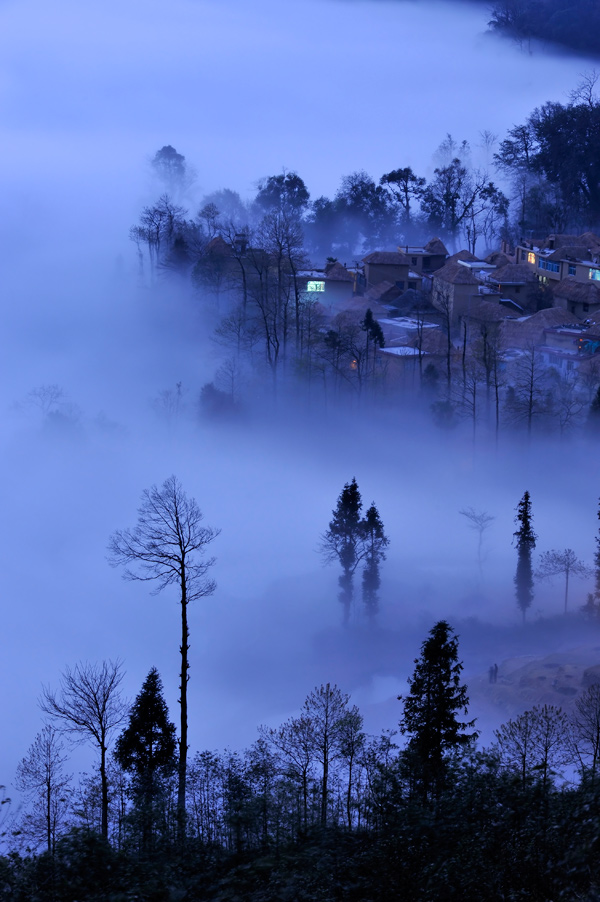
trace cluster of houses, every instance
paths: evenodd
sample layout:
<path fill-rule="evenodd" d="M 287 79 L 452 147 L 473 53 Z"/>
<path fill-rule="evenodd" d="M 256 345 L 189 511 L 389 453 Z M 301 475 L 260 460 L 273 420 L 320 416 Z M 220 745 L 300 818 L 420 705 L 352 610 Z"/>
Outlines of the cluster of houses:
<path fill-rule="evenodd" d="M 506 245 L 482 260 L 465 249 L 451 256 L 441 240 L 435 237 L 422 247 L 402 246 L 393 251 L 376 251 L 364 257 L 361 264 L 350 269 L 338 262 L 331 262 L 322 270 L 311 270 L 300 273 L 304 295 L 318 302 L 327 319 L 345 311 L 359 313 L 369 308 L 384 330 L 385 346 L 380 353 L 404 363 L 412 357 L 433 359 L 446 353 L 448 331 L 456 345 L 468 344 L 485 333 L 505 354 L 535 347 L 546 364 L 566 375 L 600 365 L 600 237 L 588 231 L 580 236 L 552 235 L 540 241 L 523 241 L 514 247 Z"/>

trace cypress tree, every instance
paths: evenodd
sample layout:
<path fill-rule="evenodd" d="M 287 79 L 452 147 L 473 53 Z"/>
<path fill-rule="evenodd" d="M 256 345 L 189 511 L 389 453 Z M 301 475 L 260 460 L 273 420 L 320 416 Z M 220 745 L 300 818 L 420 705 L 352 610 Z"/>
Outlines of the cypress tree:
<path fill-rule="evenodd" d="M 522 613 L 524 623 L 526 612 L 531 605 L 534 597 L 533 586 L 533 574 L 531 556 L 536 546 L 537 536 L 533 529 L 532 524 L 533 519 L 530 493 L 526 490 L 518 505 L 515 520 L 519 527 L 513 534 L 516 539 L 517 552 L 518 556 L 517 568 L 514 580 L 516 591 L 517 603 Z"/>

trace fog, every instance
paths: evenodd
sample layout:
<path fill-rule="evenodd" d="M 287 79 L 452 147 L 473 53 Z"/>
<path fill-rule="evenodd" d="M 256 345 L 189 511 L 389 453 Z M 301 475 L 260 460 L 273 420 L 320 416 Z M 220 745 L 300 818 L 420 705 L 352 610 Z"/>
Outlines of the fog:
<path fill-rule="evenodd" d="M 219 362 L 210 337 L 217 313 L 199 298 L 169 286 L 153 291 L 139 287 L 128 228 L 157 193 L 147 160 L 163 144 L 173 144 L 199 173 L 189 208 L 206 192 L 228 186 L 248 197 L 259 177 L 289 168 L 299 171 L 313 195 L 334 193 L 341 175 L 362 167 L 375 177 L 400 164 L 430 174 L 433 150 L 448 131 L 475 144 L 482 129 L 502 133 L 547 99 L 564 100 L 587 62 L 537 50 L 532 55 L 484 34 L 485 16 L 478 7 L 439 3 L 294 2 L 131 2 L 124 8 L 110 1 L 91 11 L 66 0 L 49 7 L 35 0 L 0 3 L 3 232 L 0 388 L 3 487 L 1 713 L 0 781 L 10 785 L 15 768 L 42 724 L 37 702 L 43 683 L 56 686 L 62 669 L 80 660 L 123 659 L 127 692 L 133 698 L 153 664 L 160 670 L 173 720 L 177 718 L 179 614 L 175 593 L 152 596 L 144 584 L 123 582 L 104 557 L 113 530 L 134 525 L 141 491 L 175 473 L 221 535 L 215 542 L 217 592 L 191 610 L 190 750 L 249 745 L 259 723 L 277 724 L 299 708 L 306 694 L 320 682 L 337 682 L 365 710 L 369 730 L 394 726 L 400 713 L 397 701 L 425 633 L 442 616 L 452 623 L 477 618 L 494 623 L 500 654 L 525 651 L 510 629 L 519 622 L 514 596 L 513 512 L 525 488 L 531 492 L 540 550 L 569 547 L 590 562 L 597 528 L 598 459 L 584 443 L 493 446 L 434 431 L 426 411 L 408 413 L 394 403 L 370 413 L 364 406 L 296 412 L 292 399 L 280 395 L 276 408 L 251 402 L 241 419 L 225 424 L 198 418 L 197 396 Z M 343 485 L 355 475 L 366 504 L 375 499 L 392 544 L 382 569 L 381 614 L 371 626 L 357 609 L 343 630 L 335 567 L 324 569 L 316 549 Z M 80 413 L 53 429 L 26 396 L 40 385 L 58 385 Z M 458 511 L 471 505 L 497 517 L 485 538 L 483 576 L 477 569 L 476 540 Z M 487 632 L 465 647 L 466 675 L 484 673 L 496 648 Z M 170 425 L 152 409 L 155 398 L 181 381 L 185 407 Z M 561 613 L 561 585 L 538 588 L 530 619 Z M 572 585 L 572 607 L 584 600 L 584 585 Z"/>

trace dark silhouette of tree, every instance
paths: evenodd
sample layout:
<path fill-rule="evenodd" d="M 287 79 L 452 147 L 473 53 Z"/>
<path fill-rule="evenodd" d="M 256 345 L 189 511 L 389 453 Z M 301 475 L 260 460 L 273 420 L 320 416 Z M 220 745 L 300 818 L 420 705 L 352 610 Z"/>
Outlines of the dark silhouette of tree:
<path fill-rule="evenodd" d="M 408 679 L 410 690 L 408 695 L 398 697 L 403 703 L 404 709 L 400 724 L 401 733 L 409 735 L 408 750 L 415 762 L 417 779 L 424 800 L 438 796 L 445 784 L 449 754 L 462 749 L 466 750 L 478 736 L 477 731 L 467 732 L 473 729 L 475 721 L 460 721 L 457 716 L 461 712 L 467 714 L 469 701 L 466 686 L 461 684 L 460 677 L 463 667 L 458 658 L 458 638 L 446 621 L 439 621 L 431 630 L 429 636 L 422 644 L 420 658 L 415 659 L 414 675 Z"/>
<path fill-rule="evenodd" d="M 400 206 L 402 211 L 401 218 L 403 226 L 411 225 L 412 221 L 412 205 L 413 201 L 419 202 L 423 195 L 426 183 L 425 178 L 417 176 L 410 167 L 404 167 L 389 172 L 383 175 L 380 180 L 380 185 L 386 189 Z"/>
<path fill-rule="evenodd" d="M 311 749 L 314 757 L 320 765 L 321 778 L 320 807 L 320 826 L 326 826 L 328 818 L 330 779 L 330 770 L 334 761 L 340 758 L 348 751 L 349 729 L 362 730 L 362 719 L 356 706 L 349 707 L 349 696 L 334 685 L 328 683 L 313 690 L 303 703 L 302 714 L 310 722 Z"/>
<path fill-rule="evenodd" d="M 593 788 L 596 781 L 596 776 L 600 762 L 600 684 L 594 683 L 576 698 L 574 709 L 571 715 L 571 732 L 575 755 L 580 767 L 583 779 L 589 781 Z"/>
<path fill-rule="evenodd" d="M 501 191 L 489 180 L 486 173 L 471 170 L 460 158 L 456 157 L 448 164 L 434 170 L 434 177 L 422 193 L 421 206 L 430 224 L 455 241 L 460 230 L 463 230 L 473 253 L 479 235 L 488 229 L 490 216 L 505 216 L 508 205 L 508 201 Z"/>
<path fill-rule="evenodd" d="M 130 711 L 128 724 L 116 741 L 114 757 L 124 771 L 132 775 L 132 786 L 134 802 L 141 819 L 141 844 L 144 852 L 148 852 L 153 843 L 153 832 L 156 810 L 163 794 L 164 780 L 174 772 L 176 767 L 176 735 L 175 726 L 169 719 L 168 709 L 162 694 L 162 681 L 156 669 L 152 667 Z"/>
<path fill-rule="evenodd" d="M 182 192 L 193 182 L 195 177 L 186 162 L 185 156 L 177 152 L 175 148 L 167 144 L 157 151 L 151 161 L 151 165 L 156 175 L 163 183 L 167 191 L 174 194 Z"/>
<path fill-rule="evenodd" d="M 567 741 L 569 730 L 569 720 L 562 710 L 551 705 L 545 705 L 541 707 L 536 706 L 504 724 L 495 734 L 502 764 L 507 767 L 514 768 L 519 774 L 523 786 L 535 777 L 541 778 L 541 784 L 544 792 L 548 789 L 555 767 L 571 762 Z"/>
<path fill-rule="evenodd" d="M 206 576 L 216 559 L 204 559 L 205 550 L 219 534 L 220 530 L 202 525 L 203 515 L 195 499 L 189 498 L 175 476 L 170 476 L 159 489 L 156 485 L 143 492 L 136 526 L 131 529 L 117 530 L 109 541 L 109 561 L 112 566 L 125 566 L 123 577 L 129 580 L 149 581 L 156 584 L 156 594 L 172 585 L 178 586 L 181 609 L 180 731 L 178 775 L 178 825 L 180 842 L 184 842 L 186 810 L 186 787 L 188 736 L 188 716 L 187 687 L 189 679 L 188 652 L 189 648 L 188 605 L 193 601 L 213 594 L 217 584 Z"/>
<path fill-rule="evenodd" d="M 495 517 L 487 513 L 487 511 L 476 511 L 474 508 L 470 507 L 459 511 L 467 520 L 469 528 L 475 530 L 478 534 L 477 558 L 480 571 L 482 564 L 482 551 L 483 537 L 485 532 L 491 525 Z"/>
<path fill-rule="evenodd" d="M 535 573 L 536 579 L 549 580 L 558 575 L 564 575 L 565 579 L 564 613 L 567 614 L 569 583 L 570 577 L 585 578 L 591 576 L 593 571 L 578 558 L 572 548 L 561 551 L 555 549 L 542 553 L 539 565 Z"/>
<path fill-rule="evenodd" d="M 307 207 L 311 196 L 302 178 L 294 170 L 274 176 L 270 176 L 260 181 L 258 192 L 254 201 L 255 206 L 263 213 L 284 213 L 289 217 L 300 218 Z"/>
<path fill-rule="evenodd" d="M 25 795 L 31 806 L 19 823 L 19 829 L 33 844 L 44 843 L 49 854 L 53 854 L 59 833 L 66 826 L 70 802 L 70 790 L 71 776 L 65 773 L 64 766 L 67 759 L 58 731 L 48 723 L 36 737 L 27 754 L 18 765 L 15 784 L 16 788 Z"/>
<path fill-rule="evenodd" d="M 376 353 L 378 347 L 383 348 L 385 344 L 383 331 L 379 323 L 373 316 L 371 309 L 368 307 L 364 319 L 361 323 L 361 328 L 366 334 L 365 361 L 364 369 L 366 374 L 368 374 L 369 366 L 369 348 L 371 343 L 373 345 L 372 362 L 373 377 L 375 375 Z"/>
<path fill-rule="evenodd" d="M 339 498 L 327 531 L 322 536 L 320 548 L 325 563 L 339 562 L 343 571 L 339 578 L 340 592 L 339 597 L 344 609 L 344 621 L 348 622 L 353 596 L 353 575 L 363 555 L 363 532 L 360 514 L 363 505 L 359 489 L 354 477 L 351 482 L 345 484 Z"/>
<path fill-rule="evenodd" d="M 88 741 L 97 747 L 100 755 L 101 803 L 101 831 L 104 838 L 108 837 L 108 801 L 107 754 L 111 736 L 124 720 L 127 714 L 127 705 L 120 695 L 120 685 L 124 676 L 120 662 L 103 661 L 101 665 L 86 663 L 77 663 L 73 669 L 67 667 L 61 677 L 59 691 L 52 691 L 47 686 L 43 688 L 40 704 L 41 709 L 57 723 L 60 731 L 70 736 L 76 741 Z"/>
<path fill-rule="evenodd" d="M 380 563 L 386 559 L 385 549 L 389 544 L 389 540 L 384 531 L 384 527 L 374 501 L 367 511 L 362 522 L 365 551 L 365 561 L 362 578 L 363 599 L 367 613 L 372 617 L 378 612 L 378 592 L 380 585 Z"/>
<path fill-rule="evenodd" d="M 516 590 L 517 604 L 522 612 L 523 622 L 525 622 L 526 612 L 531 605 L 534 597 L 533 586 L 533 575 L 531 555 L 536 546 L 537 536 L 533 529 L 532 523 L 533 519 L 530 493 L 526 490 L 518 505 L 515 521 L 519 528 L 513 534 L 516 540 L 516 544 L 518 557 L 516 574 L 514 579 Z"/>

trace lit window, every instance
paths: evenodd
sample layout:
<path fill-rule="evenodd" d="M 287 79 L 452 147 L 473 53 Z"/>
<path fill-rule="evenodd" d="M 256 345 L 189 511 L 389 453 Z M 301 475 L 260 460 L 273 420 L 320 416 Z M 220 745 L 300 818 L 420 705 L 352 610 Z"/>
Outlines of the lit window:
<path fill-rule="evenodd" d="M 535 253 L 531 252 L 528 252 L 527 257 L 527 262 L 531 264 L 535 264 Z"/>
<path fill-rule="evenodd" d="M 325 281 L 308 281 L 307 286 L 307 291 L 312 292 L 325 292 Z"/>
<path fill-rule="evenodd" d="M 593 280 L 600 281 L 600 270 L 590 269 L 589 272 L 589 278 Z"/>

